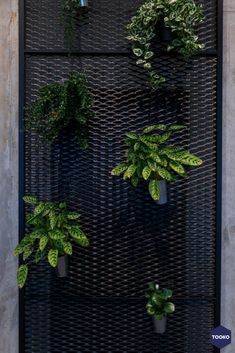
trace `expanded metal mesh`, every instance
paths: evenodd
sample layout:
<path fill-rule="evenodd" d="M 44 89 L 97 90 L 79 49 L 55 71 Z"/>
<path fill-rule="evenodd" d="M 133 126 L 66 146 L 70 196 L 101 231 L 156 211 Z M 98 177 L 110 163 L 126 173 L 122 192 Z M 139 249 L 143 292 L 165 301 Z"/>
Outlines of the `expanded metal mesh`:
<path fill-rule="evenodd" d="M 25 344 L 24 353 L 132 353 L 209 353 L 214 350 L 208 342 L 208 332 L 214 327 L 215 295 L 216 131 L 216 97 L 217 75 L 216 36 L 216 1 L 201 1 L 205 7 L 206 20 L 198 29 L 200 40 L 207 45 L 204 53 L 188 60 L 159 53 L 155 61 L 156 69 L 166 77 L 167 81 L 160 90 L 154 93 L 150 92 L 143 69 L 136 66 L 130 51 L 130 44 L 126 41 L 125 25 L 143 0 L 89 0 L 89 8 L 78 17 L 77 47 L 83 54 L 67 56 L 55 52 L 66 50 L 59 0 L 25 0 L 25 39 L 26 44 L 25 65 L 25 106 L 37 97 L 38 89 L 48 83 L 62 80 L 71 71 L 85 71 L 94 100 L 95 117 L 89 123 L 89 150 L 83 151 L 74 143 L 73 133 L 65 131 L 58 141 L 51 146 L 47 145 L 37 134 L 25 132 L 25 193 L 38 195 L 42 200 L 67 200 L 73 209 L 80 210 L 82 224 L 91 241 L 88 249 L 75 249 L 69 265 L 69 276 L 64 279 L 58 279 L 52 269 L 45 263 L 31 269 L 24 300 L 25 324 Z M 169 185 L 169 202 L 162 207 L 151 200 L 145 187 L 141 185 L 136 189 L 110 174 L 113 167 L 122 160 L 124 151 L 123 136 L 127 131 L 140 129 L 155 122 L 185 124 L 188 128 L 173 141 L 187 147 L 203 159 L 204 163 L 200 168 L 190 171 L 188 178 Z M 176 313 L 169 318 L 168 332 L 162 336 L 154 334 L 151 319 L 146 313 L 143 293 L 149 282 L 153 280 L 173 289 L 176 303 Z M 216 52 L 207 55 L 208 50 Z M 45 54 L 50 49 L 51 55 Z"/>

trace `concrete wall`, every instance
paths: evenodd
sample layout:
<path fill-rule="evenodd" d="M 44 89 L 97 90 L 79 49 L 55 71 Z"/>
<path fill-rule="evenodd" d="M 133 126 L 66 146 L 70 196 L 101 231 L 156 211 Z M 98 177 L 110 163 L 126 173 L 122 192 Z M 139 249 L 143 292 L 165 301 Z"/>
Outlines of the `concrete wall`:
<path fill-rule="evenodd" d="M 0 353 L 18 353 L 18 290 L 16 284 L 16 279 L 17 261 L 13 258 L 12 253 L 18 237 L 18 165 L 18 0 L 0 0 L 0 107 Z"/>
<path fill-rule="evenodd" d="M 222 232 L 222 284 L 222 324 L 233 331 L 231 332 L 235 335 L 235 0 L 224 0 L 224 63 L 223 67 L 224 73 L 223 112 L 223 208 L 222 215 L 223 219 Z M 224 353 L 235 353 L 235 337 L 234 342 L 223 350 Z"/>

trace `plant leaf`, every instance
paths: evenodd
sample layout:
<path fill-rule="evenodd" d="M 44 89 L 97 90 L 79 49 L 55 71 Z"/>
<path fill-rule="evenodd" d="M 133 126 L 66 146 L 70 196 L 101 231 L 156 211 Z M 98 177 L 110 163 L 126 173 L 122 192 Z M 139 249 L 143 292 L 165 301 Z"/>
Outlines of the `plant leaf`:
<path fill-rule="evenodd" d="M 153 200 L 159 200 L 160 198 L 160 190 L 159 181 L 155 179 L 156 180 L 151 180 L 149 183 L 149 192 Z"/>
<path fill-rule="evenodd" d="M 42 252 L 44 250 L 49 240 L 48 236 L 44 236 L 40 239 L 39 244 L 39 248 Z"/>
<path fill-rule="evenodd" d="M 30 204 L 35 205 L 38 203 L 38 200 L 36 196 L 24 196 L 23 199 L 25 202 L 26 203 Z"/>
<path fill-rule="evenodd" d="M 174 171 L 180 175 L 184 176 L 186 175 L 186 171 L 185 169 L 179 162 L 175 161 L 170 161 L 169 165 Z"/>
<path fill-rule="evenodd" d="M 133 187 L 137 187 L 139 180 L 139 178 L 137 174 L 135 173 L 131 178 L 131 182 L 133 186 Z"/>
<path fill-rule="evenodd" d="M 80 216 L 80 214 L 75 212 L 70 212 L 68 213 L 67 214 L 67 218 L 71 220 L 74 220 L 79 218 Z"/>
<path fill-rule="evenodd" d="M 32 254 L 34 249 L 33 248 L 31 245 L 26 245 L 28 246 L 24 247 L 23 259 L 24 261 Z"/>
<path fill-rule="evenodd" d="M 128 164 L 123 163 L 118 165 L 112 170 L 111 174 L 117 176 L 115 175 L 120 175 L 122 173 L 128 168 Z"/>
<path fill-rule="evenodd" d="M 137 166 L 133 164 L 131 164 L 125 172 L 124 174 L 124 178 L 131 178 L 134 173 L 135 173 Z"/>
<path fill-rule="evenodd" d="M 70 235 L 75 239 L 78 244 L 84 247 L 87 247 L 89 245 L 89 241 L 84 232 L 77 226 L 73 227 L 70 227 L 69 230 Z"/>
<path fill-rule="evenodd" d="M 65 236 L 64 232 L 58 229 L 54 229 L 56 230 L 49 231 L 49 233 L 48 233 L 50 238 L 53 240 L 59 240 L 64 238 Z"/>
<path fill-rule="evenodd" d="M 72 255 L 73 252 L 72 245 L 70 242 L 63 242 L 63 249 L 66 254 L 71 255 Z"/>
<path fill-rule="evenodd" d="M 18 270 L 17 273 L 17 280 L 18 286 L 20 289 L 23 288 L 26 282 L 28 274 L 28 266 L 26 265 L 21 265 Z"/>
<path fill-rule="evenodd" d="M 146 127 L 143 131 L 143 133 L 146 134 L 151 132 L 155 130 L 160 130 L 165 131 L 166 129 L 166 125 L 162 124 L 155 124 L 157 125 L 153 125 Z"/>
<path fill-rule="evenodd" d="M 166 302 L 164 306 L 164 311 L 169 314 L 174 312 L 175 310 L 175 306 L 174 304 L 170 302 Z"/>
<path fill-rule="evenodd" d="M 57 223 L 58 219 L 58 218 L 56 214 L 52 209 L 49 214 L 49 218 L 50 224 L 51 229 L 54 229 Z"/>
<path fill-rule="evenodd" d="M 157 165 L 156 168 L 157 173 L 158 173 L 161 178 L 167 181 L 172 181 L 173 179 L 173 175 L 171 175 L 171 173 L 166 169 L 162 167 Z"/>
<path fill-rule="evenodd" d="M 129 132 L 127 134 L 126 132 L 126 136 L 130 139 L 133 139 L 134 140 L 138 139 L 139 136 L 137 136 L 139 135 L 133 132 Z"/>
<path fill-rule="evenodd" d="M 57 266 L 58 258 L 58 250 L 56 249 L 50 249 L 48 255 L 48 261 L 51 266 L 55 268 Z"/>
<path fill-rule="evenodd" d="M 146 180 L 150 177 L 152 170 L 149 166 L 147 166 L 143 169 L 142 174 L 143 178 Z"/>
<path fill-rule="evenodd" d="M 13 254 L 15 256 L 17 256 L 21 254 L 22 252 L 23 254 L 24 248 L 25 247 L 19 244 L 15 247 Z"/>

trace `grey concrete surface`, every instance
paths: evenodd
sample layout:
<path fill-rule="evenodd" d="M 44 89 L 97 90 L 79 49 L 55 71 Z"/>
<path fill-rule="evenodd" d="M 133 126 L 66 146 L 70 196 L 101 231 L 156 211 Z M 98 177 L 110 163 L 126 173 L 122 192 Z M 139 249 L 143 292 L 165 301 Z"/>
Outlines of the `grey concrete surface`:
<path fill-rule="evenodd" d="M 231 330 L 234 336 L 232 344 L 221 350 L 225 353 L 235 353 L 235 0 L 225 0 L 224 5 L 224 59 L 223 70 L 224 74 L 223 89 L 223 190 L 222 188 L 223 196 L 222 201 L 223 205 L 222 214 L 222 299 L 222 324 Z"/>
<path fill-rule="evenodd" d="M 0 24 L 0 353 L 18 353 L 18 291 L 15 278 L 17 267 L 17 261 L 13 258 L 12 253 L 18 238 L 18 136 L 18 0 L 0 0 L 0 13 L 1 17 Z"/>

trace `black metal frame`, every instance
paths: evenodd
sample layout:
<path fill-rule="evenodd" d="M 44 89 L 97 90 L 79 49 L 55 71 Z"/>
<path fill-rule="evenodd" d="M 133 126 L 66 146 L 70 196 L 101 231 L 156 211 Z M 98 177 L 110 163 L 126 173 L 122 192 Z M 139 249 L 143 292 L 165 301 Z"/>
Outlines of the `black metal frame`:
<path fill-rule="evenodd" d="M 221 315 L 221 214 L 222 202 L 221 198 L 222 190 L 222 74 L 223 52 L 223 0 L 218 0 L 218 30 L 217 51 L 209 50 L 203 53 L 203 56 L 217 56 L 218 60 L 217 71 L 217 80 L 218 84 L 217 89 L 217 186 L 216 223 L 216 299 L 215 326 L 220 325 Z M 25 32 L 24 9 L 25 5 L 24 0 L 19 0 L 19 84 L 19 238 L 23 237 L 25 224 L 24 213 L 24 207 L 22 199 L 24 192 L 24 180 L 25 176 L 24 155 L 24 95 L 25 75 L 24 68 L 25 54 L 36 55 L 43 55 L 47 56 L 56 55 L 68 55 L 68 51 L 43 51 L 25 50 Z M 19 352 L 24 353 L 24 290 L 19 290 Z M 104 55 L 130 55 L 130 52 L 122 53 L 114 51 L 106 52 L 90 52 L 82 53 L 74 50 L 71 55 L 77 56 L 89 54 Z M 220 350 L 215 347 L 214 351 L 219 352 Z"/>

